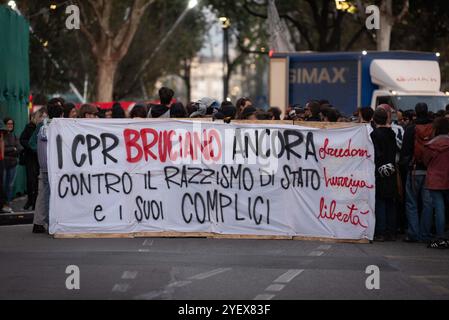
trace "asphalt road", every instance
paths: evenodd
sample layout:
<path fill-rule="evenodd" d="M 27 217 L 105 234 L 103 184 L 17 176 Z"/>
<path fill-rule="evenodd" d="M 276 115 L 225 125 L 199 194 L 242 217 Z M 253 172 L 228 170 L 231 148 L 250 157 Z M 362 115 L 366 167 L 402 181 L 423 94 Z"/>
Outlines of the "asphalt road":
<path fill-rule="evenodd" d="M 201 239 L 140 239 L 56 240 L 46 235 L 32 235 L 30 226 L 0 227 L 0 299 L 122 299 L 229 300 L 278 299 L 287 300 L 310 299 L 449 299 L 449 250 L 430 250 L 421 244 L 389 243 L 366 245 L 338 244 L 292 241 L 221 240 Z M 67 290 L 66 285 L 66 268 L 70 265 L 78 266 L 80 273 L 80 290 Z M 380 290 L 368 290 L 365 285 L 367 277 L 366 267 L 374 265 L 380 268 Z"/>

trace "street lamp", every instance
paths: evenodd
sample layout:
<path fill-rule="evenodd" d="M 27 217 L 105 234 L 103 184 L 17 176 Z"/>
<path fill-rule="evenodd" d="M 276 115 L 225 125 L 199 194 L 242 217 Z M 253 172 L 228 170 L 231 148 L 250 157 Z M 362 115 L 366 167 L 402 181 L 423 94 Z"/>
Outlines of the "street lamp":
<path fill-rule="evenodd" d="M 188 8 L 189 10 L 192 9 L 198 5 L 198 0 L 190 0 L 188 4 Z"/>
<path fill-rule="evenodd" d="M 357 12 L 357 7 L 350 2 L 352 1 L 344 0 L 335 0 L 336 8 L 337 10 L 350 13 L 353 14 Z"/>
<path fill-rule="evenodd" d="M 229 59 L 229 29 L 231 25 L 231 22 L 229 18 L 225 16 L 223 16 L 219 18 L 223 31 L 223 100 L 226 100 L 228 98 L 229 88 L 229 76 L 229 72 L 228 67 L 230 62 Z"/>
<path fill-rule="evenodd" d="M 17 6 L 15 1 L 10 1 L 9 0 L 8 5 L 12 10 L 16 10 Z"/>

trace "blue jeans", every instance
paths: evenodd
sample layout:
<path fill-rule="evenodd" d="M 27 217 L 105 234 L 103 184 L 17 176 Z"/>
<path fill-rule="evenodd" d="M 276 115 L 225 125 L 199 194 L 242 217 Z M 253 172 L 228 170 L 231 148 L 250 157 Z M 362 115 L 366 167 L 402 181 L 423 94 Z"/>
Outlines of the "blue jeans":
<path fill-rule="evenodd" d="M 394 236 L 396 233 L 396 205 L 394 199 L 383 199 L 377 198 L 376 201 L 375 215 L 376 217 L 376 236 L 384 236 L 389 235 Z"/>
<path fill-rule="evenodd" d="M 16 177 L 17 168 L 16 166 L 11 168 L 6 168 L 4 169 L 3 182 L 4 189 L 6 196 L 8 204 L 9 203 L 13 200 L 14 196 L 13 192 L 14 190 L 14 185 Z"/>
<path fill-rule="evenodd" d="M 433 216 L 433 210 L 432 199 L 429 191 L 425 187 L 426 175 L 414 175 L 410 173 L 407 178 L 406 191 L 406 213 L 408 221 L 408 236 L 411 240 L 422 241 L 430 241 L 432 238 L 431 231 Z M 421 197 L 423 208 L 420 222 L 418 210 L 418 197 Z"/>
<path fill-rule="evenodd" d="M 435 210 L 436 233 L 436 238 L 440 239 L 444 238 L 445 234 L 445 196 L 447 196 L 449 192 L 448 190 L 444 191 L 438 190 L 429 190 L 432 198 Z"/>

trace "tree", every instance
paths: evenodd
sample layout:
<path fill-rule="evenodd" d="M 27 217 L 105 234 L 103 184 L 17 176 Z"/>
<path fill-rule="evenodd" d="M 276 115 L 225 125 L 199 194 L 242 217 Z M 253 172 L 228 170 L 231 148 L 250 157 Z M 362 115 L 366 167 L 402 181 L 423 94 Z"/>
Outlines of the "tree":
<path fill-rule="evenodd" d="M 133 0 L 131 5 L 128 1 L 104 0 L 87 0 L 87 4 L 83 1 L 76 1 L 76 4 L 80 7 L 82 14 L 81 30 L 90 44 L 91 50 L 97 65 L 96 94 L 97 101 L 112 101 L 113 97 L 114 85 L 116 73 L 119 65 L 128 52 L 131 44 L 137 31 L 145 11 L 154 0 Z M 121 24 L 120 13 L 125 16 L 124 23 Z M 130 10 L 129 14 L 124 13 L 128 10 Z"/>
<path fill-rule="evenodd" d="M 277 1 L 277 5 L 280 17 L 286 21 L 287 25 L 290 29 L 296 50 L 325 51 L 333 51 L 348 50 L 360 39 L 362 35 L 367 34 L 365 24 L 355 20 L 353 15 L 347 11 L 336 9 L 335 0 L 295 0 L 291 1 Z M 244 4 L 245 9 L 251 14 L 266 19 L 267 17 L 267 1 L 247 0 L 241 0 Z"/>
<path fill-rule="evenodd" d="M 171 0 L 167 1 L 157 1 L 146 14 L 143 19 L 144 28 L 140 28 L 127 56 L 122 62 L 119 69 L 114 98 L 119 99 L 126 97 L 135 97 L 142 94 L 142 90 L 151 91 L 155 83 L 161 76 L 172 75 L 180 76 L 186 84 L 187 94 L 190 90 L 190 81 L 186 81 L 190 72 L 191 61 L 202 47 L 204 42 L 204 38 L 208 25 L 203 14 L 200 9 L 190 10 L 162 47 L 160 45 L 163 38 L 167 37 L 168 32 L 183 13 L 187 4 L 187 0 Z M 154 51 L 157 47 L 161 48 L 155 53 Z"/>
<path fill-rule="evenodd" d="M 191 60 L 202 47 L 204 34 L 207 27 L 201 10 L 191 10 L 182 23 L 161 51 L 146 69 L 135 86 L 131 85 L 131 78 L 140 69 L 145 58 L 149 56 L 154 48 L 187 5 L 187 0 L 158 0 L 151 4 L 151 10 L 145 11 L 127 53 L 118 64 L 113 83 L 113 96 L 107 100 L 118 99 L 132 99 L 139 100 L 144 96 L 143 91 L 152 93 L 154 84 L 159 77 L 169 74 L 182 74 L 184 59 Z M 73 83 L 81 92 L 86 78 L 97 84 L 98 68 L 97 59 L 92 51 L 92 47 L 86 36 L 80 30 L 68 30 L 65 26 L 66 15 L 65 10 L 67 4 L 63 3 L 54 10 L 50 10 L 50 6 L 55 0 L 32 1 L 28 0 L 17 1 L 22 12 L 29 21 L 34 31 L 30 43 L 30 63 L 31 83 L 33 92 L 48 95 L 70 91 L 69 83 Z M 112 1 L 113 5 L 110 22 L 110 28 L 116 32 L 130 19 L 131 7 L 134 1 Z M 86 26 L 94 37 L 100 37 L 101 30 L 95 30 L 96 16 L 93 8 L 85 0 L 82 15 L 83 21 L 94 21 Z M 88 101 L 100 101 L 97 97 L 97 87 L 87 85 Z"/>
<path fill-rule="evenodd" d="M 229 55 L 225 57 L 226 72 L 224 78 L 224 87 L 229 89 L 229 84 L 233 75 L 239 67 L 254 63 L 259 56 L 267 56 L 269 52 L 268 47 L 268 37 L 266 30 L 265 19 L 255 15 L 250 14 L 246 9 L 242 0 L 238 1 L 226 2 L 219 0 L 206 0 L 205 3 L 210 6 L 217 17 L 217 24 L 219 16 L 228 18 L 229 25 L 223 31 L 229 46 L 235 46 L 234 55 Z"/>
<path fill-rule="evenodd" d="M 380 8 L 380 28 L 376 31 L 377 47 L 378 51 L 390 51 L 392 30 L 395 25 L 403 21 L 406 16 L 409 12 L 409 6 L 410 8 L 409 0 L 402 0 L 399 5 L 397 1 L 394 7 L 393 0 L 381 0 L 377 2 Z M 363 8 L 361 0 L 359 0 L 358 3 L 359 8 Z M 370 4 L 367 0 L 364 4 L 368 5 Z M 400 11 L 396 16 L 395 11 Z M 360 13 L 364 14 L 364 10 Z"/>

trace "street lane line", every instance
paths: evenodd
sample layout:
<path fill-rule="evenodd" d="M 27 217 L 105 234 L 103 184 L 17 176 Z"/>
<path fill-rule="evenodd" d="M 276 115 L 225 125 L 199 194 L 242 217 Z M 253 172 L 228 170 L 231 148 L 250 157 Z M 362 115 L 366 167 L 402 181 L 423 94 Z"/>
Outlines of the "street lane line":
<path fill-rule="evenodd" d="M 171 288 L 175 287 L 176 288 L 180 288 L 188 285 L 192 283 L 192 281 L 177 281 L 179 282 L 174 282 L 169 284 L 167 287 L 167 288 Z"/>
<path fill-rule="evenodd" d="M 137 271 L 125 271 L 122 276 L 122 280 L 133 280 L 137 277 L 138 273 Z"/>
<path fill-rule="evenodd" d="M 330 245 L 322 245 L 318 247 L 318 250 L 328 250 L 332 248 L 332 246 Z"/>
<path fill-rule="evenodd" d="M 211 271 L 196 275 L 189 278 L 191 280 L 203 280 L 217 275 L 231 270 L 233 268 L 220 268 Z"/>
<path fill-rule="evenodd" d="M 272 300 L 275 296 L 276 295 L 262 294 L 257 296 L 253 299 L 257 301 L 264 300 Z"/>
<path fill-rule="evenodd" d="M 266 290 L 265 288 L 265 291 L 274 292 L 278 292 L 282 291 L 285 287 L 285 285 L 277 284 L 272 284 L 274 285 L 270 285 Z"/>
<path fill-rule="evenodd" d="M 303 270 L 289 270 L 289 271 L 285 273 L 279 277 L 273 282 L 278 283 L 287 283 L 291 282 L 291 281 L 305 271 Z"/>
<path fill-rule="evenodd" d="M 129 284 L 117 284 L 113 287 L 112 291 L 114 292 L 125 293 L 129 290 L 130 286 Z"/>
<path fill-rule="evenodd" d="M 138 252 L 143 253 L 148 253 L 152 251 L 149 249 L 139 249 Z"/>
<path fill-rule="evenodd" d="M 309 256 L 313 256 L 318 257 L 323 255 L 325 253 L 322 251 L 314 251 L 310 253 Z"/>

